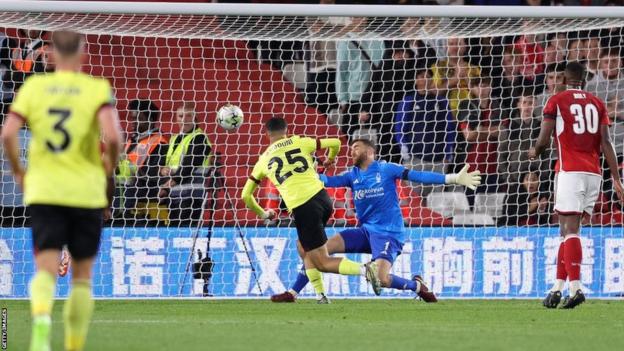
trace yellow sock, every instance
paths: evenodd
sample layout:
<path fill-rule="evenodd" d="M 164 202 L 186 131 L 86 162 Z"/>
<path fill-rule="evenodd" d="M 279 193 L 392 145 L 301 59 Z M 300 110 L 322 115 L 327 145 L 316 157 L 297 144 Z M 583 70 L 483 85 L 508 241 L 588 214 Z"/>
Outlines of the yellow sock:
<path fill-rule="evenodd" d="M 325 292 L 321 272 L 316 269 L 317 268 L 314 268 L 310 269 L 306 269 L 306 274 L 310 282 L 314 288 L 317 295 L 324 294 L 325 294 Z"/>
<path fill-rule="evenodd" d="M 83 281 L 74 281 L 69 298 L 65 303 L 63 312 L 65 331 L 65 348 L 69 351 L 78 351 L 83 349 L 85 344 L 89 324 L 94 308 L 94 302 L 91 293 L 91 285 L 89 281 L 81 280 Z"/>
<path fill-rule="evenodd" d="M 346 258 L 343 258 L 339 265 L 339 273 L 345 275 L 361 275 L 362 273 L 362 265 L 356 262 L 350 260 Z"/>
<path fill-rule="evenodd" d="M 35 275 L 31 281 L 30 285 L 31 313 L 33 317 L 44 315 L 50 317 L 54 300 L 56 284 L 55 276 L 46 271 L 39 270 Z"/>

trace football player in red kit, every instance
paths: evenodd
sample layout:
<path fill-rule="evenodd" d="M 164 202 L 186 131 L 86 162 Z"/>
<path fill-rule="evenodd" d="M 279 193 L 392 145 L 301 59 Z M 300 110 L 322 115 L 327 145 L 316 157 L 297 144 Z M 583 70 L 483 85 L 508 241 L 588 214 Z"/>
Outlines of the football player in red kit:
<path fill-rule="evenodd" d="M 534 147 L 529 152 L 529 159 L 534 159 L 540 155 L 550 143 L 550 138 L 554 131 L 558 153 L 558 158 L 555 168 L 555 210 L 558 214 L 562 241 L 559 248 L 557 259 L 556 282 L 543 302 L 546 308 L 556 308 L 560 302 L 565 282 L 569 280 L 569 295 L 563 301 L 562 308 L 574 308 L 585 301 L 580 282 L 580 273 L 582 258 L 582 248 L 579 233 L 583 213 L 591 215 L 602 185 L 602 174 L 600 160 L 601 149 L 609 166 L 615 191 L 620 200 L 624 202 L 624 191 L 618 172 L 617 160 L 609 135 L 610 120 L 604 102 L 590 93 L 583 90 L 586 74 L 585 67 L 577 62 L 571 62 L 566 67 L 564 79 L 566 90 L 560 92 L 550 98 L 543 109 L 544 118 L 541 125 L 541 131 Z"/>

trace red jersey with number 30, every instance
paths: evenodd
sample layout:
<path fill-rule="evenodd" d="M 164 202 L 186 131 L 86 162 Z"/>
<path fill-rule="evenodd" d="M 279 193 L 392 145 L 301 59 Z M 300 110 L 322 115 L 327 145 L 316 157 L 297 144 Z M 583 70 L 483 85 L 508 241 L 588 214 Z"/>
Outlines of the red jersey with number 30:
<path fill-rule="evenodd" d="M 555 171 L 578 172 L 601 174 L 600 158 L 601 146 L 601 125 L 610 125 L 608 113 L 603 101 L 590 93 L 582 90 L 569 89 L 550 97 L 543 110 L 544 118 L 554 119 L 556 123 L 555 136 L 558 152 L 558 160 L 555 167 Z"/>

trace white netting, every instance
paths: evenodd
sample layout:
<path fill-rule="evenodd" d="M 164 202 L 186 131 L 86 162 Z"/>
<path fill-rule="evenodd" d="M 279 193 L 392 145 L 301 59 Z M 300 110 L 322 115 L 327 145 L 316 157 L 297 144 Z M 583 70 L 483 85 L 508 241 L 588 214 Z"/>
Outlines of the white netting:
<path fill-rule="evenodd" d="M 293 283 L 300 265 L 295 246 L 296 233 L 283 209 L 280 220 L 267 225 L 244 207 L 239 192 L 267 141 L 262 134 L 262 122 L 274 115 L 284 116 L 292 127 L 291 132 L 316 137 L 341 137 L 343 141 L 336 173 L 349 167 L 348 137 L 370 137 L 378 143 L 379 158 L 421 171 L 454 172 L 466 161 L 487 175 L 476 194 L 461 188 L 400 183 L 398 189 L 406 225 L 407 241 L 393 268 L 398 275 L 421 273 L 442 296 L 539 296 L 552 279 L 558 241 L 552 207 L 552 166 L 557 154 L 551 151 L 539 162 L 527 162 L 526 153 L 537 137 L 543 104 L 554 90 L 566 61 L 584 61 L 590 73 L 587 89 L 607 101 L 613 122 L 612 133 L 620 163 L 624 152 L 624 75 L 621 71 L 623 18 L 424 18 L 370 17 L 243 16 L 1 12 L 0 19 L 2 47 L 3 103 L 5 113 L 25 76 L 54 69 L 45 52 L 49 30 L 67 28 L 87 33 L 88 55 L 84 71 L 111 80 L 124 128 L 132 136 L 133 112 L 144 111 L 157 117 L 159 132 L 169 141 L 180 129 L 175 113 L 194 113 L 212 147 L 190 145 L 199 161 L 189 156 L 184 176 L 174 175 L 180 199 L 159 192 L 171 178 L 161 171 L 166 161 L 166 146 L 156 148 L 137 174 L 119 178 L 111 228 L 105 230 L 94 286 L 97 297 L 157 296 L 189 296 L 207 293 L 223 296 L 256 296 L 281 291 Z M 624 219 L 607 176 L 592 217 L 586 220 L 588 240 L 584 241 L 583 284 L 602 297 L 624 292 L 622 223 Z M 0 296 L 26 297 L 27 282 L 33 269 L 29 233 L 20 194 L 2 157 L 0 253 Z M 329 236 L 357 223 L 349 190 L 331 189 L 335 210 L 327 230 Z M 237 104 L 245 113 L 245 123 L 234 132 L 227 133 L 215 124 L 215 111 L 225 103 Z M 327 275 L 330 295 L 368 295 L 365 280 Z M 262 206 L 280 209 L 280 200 L 274 189 L 264 182 L 257 195 Z M 212 156 L 210 173 L 199 173 L 209 149 Z M 65 294 L 68 283 L 62 279 L 60 293 Z M 30 137 L 26 129 L 22 134 L 24 146 Z"/>

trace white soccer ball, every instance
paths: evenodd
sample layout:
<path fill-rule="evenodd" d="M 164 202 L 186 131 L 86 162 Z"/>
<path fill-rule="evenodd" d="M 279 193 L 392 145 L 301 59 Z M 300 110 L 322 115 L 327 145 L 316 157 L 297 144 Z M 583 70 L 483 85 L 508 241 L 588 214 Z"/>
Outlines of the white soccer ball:
<path fill-rule="evenodd" d="M 217 122 L 223 129 L 228 130 L 233 130 L 241 126 L 243 122 L 244 116 L 243 112 L 238 106 L 231 104 L 226 104 L 219 109 L 217 113 Z"/>

